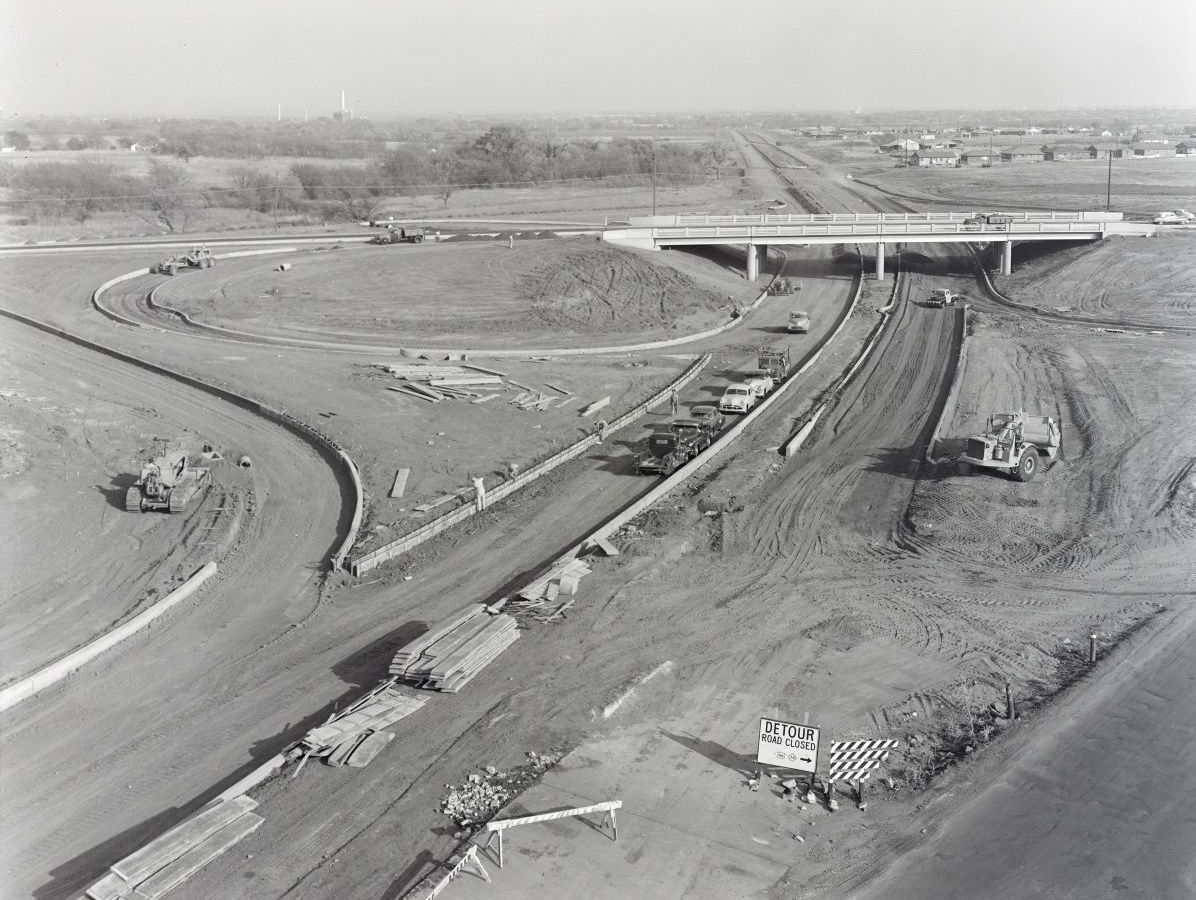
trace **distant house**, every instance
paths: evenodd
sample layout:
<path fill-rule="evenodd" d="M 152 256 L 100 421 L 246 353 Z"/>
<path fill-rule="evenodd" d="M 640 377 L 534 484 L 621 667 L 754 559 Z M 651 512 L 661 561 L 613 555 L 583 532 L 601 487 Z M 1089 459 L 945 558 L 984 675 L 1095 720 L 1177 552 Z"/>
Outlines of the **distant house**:
<path fill-rule="evenodd" d="M 959 163 L 959 155 L 955 150 L 939 149 L 929 149 L 916 151 L 911 158 L 911 164 L 921 167 L 956 167 Z"/>
<path fill-rule="evenodd" d="M 1045 161 L 1042 147 L 1038 145 L 1025 144 L 1001 150 L 1002 161 L 1016 163 L 1039 162 Z"/>
<path fill-rule="evenodd" d="M 1086 148 L 1090 159 L 1104 159 L 1111 156 L 1114 159 L 1121 159 L 1126 157 L 1130 151 L 1127 146 L 1112 142 L 1100 142 L 1091 145 Z"/>
<path fill-rule="evenodd" d="M 1061 161 L 1087 159 L 1091 158 L 1087 148 L 1077 145 L 1057 144 L 1059 145 L 1046 145 L 1042 146 L 1044 161 Z"/>
<path fill-rule="evenodd" d="M 1133 143 L 1130 148 L 1130 154 L 1131 158 L 1169 158 L 1174 156 L 1174 149 L 1170 144 L 1154 143 Z"/>
<path fill-rule="evenodd" d="M 959 158 L 959 165 L 966 166 L 977 166 L 986 167 L 1002 162 L 1000 151 L 978 150 L 967 150 L 962 152 Z"/>
<path fill-rule="evenodd" d="M 919 141 L 909 139 L 899 139 L 882 145 L 883 150 L 895 152 L 912 152 L 920 149 Z"/>
<path fill-rule="evenodd" d="M 1184 141 L 1177 144 L 1175 148 L 1176 155 L 1183 156 L 1196 156 L 1196 141 Z"/>

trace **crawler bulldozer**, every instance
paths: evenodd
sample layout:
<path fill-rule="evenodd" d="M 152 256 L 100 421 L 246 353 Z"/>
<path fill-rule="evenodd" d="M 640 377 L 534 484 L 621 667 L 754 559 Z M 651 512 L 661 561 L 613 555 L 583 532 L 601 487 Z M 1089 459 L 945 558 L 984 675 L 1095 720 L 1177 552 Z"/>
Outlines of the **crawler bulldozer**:
<path fill-rule="evenodd" d="M 211 268 L 215 263 L 215 259 L 210 249 L 205 246 L 195 246 L 187 253 L 173 255 L 150 267 L 151 274 L 163 274 L 173 276 L 181 268 L 193 268 L 204 269 Z"/>
<path fill-rule="evenodd" d="M 164 510 L 170 513 L 178 513 L 184 510 L 190 500 L 202 492 L 211 482 L 209 467 L 189 467 L 187 451 L 177 450 L 155 458 L 142 466 L 137 482 L 127 489 L 125 504 L 127 511 L 138 512 Z"/>
<path fill-rule="evenodd" d="M 1045 463 L 1056 461 L 1061 448 L 1061 430 L 1057 422 L 1049 416 L 1027 416 L 1023 411 L 992 414 L 985 433 L 968 437 L 961 460 L 979 468 L 993 468 L 1005 471 L 1021 481 L 1030 481 Z"/>

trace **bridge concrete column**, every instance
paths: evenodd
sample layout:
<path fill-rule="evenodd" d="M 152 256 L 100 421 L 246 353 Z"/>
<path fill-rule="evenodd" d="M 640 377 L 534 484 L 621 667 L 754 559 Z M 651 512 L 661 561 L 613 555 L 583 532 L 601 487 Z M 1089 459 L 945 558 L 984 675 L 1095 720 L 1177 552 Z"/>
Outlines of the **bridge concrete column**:
<path fill-rule="evenodd" d="M 1000 254 L 1000 274 L 1006 276 L 1012 274 L 1012 240 L 1002 242 Z"/>
<path fill-rule="evenodd" d="M 875 273 L 877 280 L 883 280 L 885 277 L 885 243 L 879 241 L 876 246 L 875 269 Z"/>
<path fill-rule="evenodd" d="M 748 281 L 755 281 L 759 275 L 759 263 L 758 250 L 757 246 L 753 244 L 749 244 L 747 248 L 747 256 L 746 273 Z"/>

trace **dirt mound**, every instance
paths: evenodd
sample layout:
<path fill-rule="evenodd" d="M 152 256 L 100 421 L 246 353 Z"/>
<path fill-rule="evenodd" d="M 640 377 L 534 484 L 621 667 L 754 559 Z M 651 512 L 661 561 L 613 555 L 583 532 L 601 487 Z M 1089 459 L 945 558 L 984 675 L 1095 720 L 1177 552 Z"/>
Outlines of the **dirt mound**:
<path fill-rule="evenodd" d="M 686 274 L 667 267 L 657 266 L 640 255 L 600 246 L 575 249 L 557 260 L 537 266 L 516 280 L 517 291 L 531 302 L 530 315 L 541 324 L 557 327 L 600 327 L 606 330 L 624 331 L 668 324 L 679 318 L 696 312 L 715 310 L 723 302 L 719 294 L 701 287 Z"/>

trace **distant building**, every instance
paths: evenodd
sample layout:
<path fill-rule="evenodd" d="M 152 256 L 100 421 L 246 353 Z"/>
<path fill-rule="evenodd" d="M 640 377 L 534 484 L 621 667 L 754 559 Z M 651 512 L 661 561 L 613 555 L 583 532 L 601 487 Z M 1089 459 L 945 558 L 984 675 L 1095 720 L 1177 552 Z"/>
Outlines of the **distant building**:
<path fill-rule="evenodd" d="M 1025 144 L 1002 150 L 1001 155 L 1003 161 L 1014 163 L 1041 162 L 1045 160 L 1042 146 Z"/>
<path fill-rule="evenodd" d="M 1087 159 L 1091 158 L 1087 148 L 1077 145 L 1058 144 L 1060 145 L 1046 145 L 1042 146 L 1044 161 L 1062 161 Z"/>
<path fill-rule="evenodd" d="M 957 167 L 959 163 L 959 155 L 955 150 L 941 149 L 928 149 L 915 152 L 911 158 L 911 163 L 920 167 Z"/>
<path fill-rule="evenodd" d="M 1196 156 L 1196 141 L 1184 141 L 1177 144 L 1175 148 L 1176 155 L 1185 156 Z"/>
<path fill-rule="evenodd" d="M 1098 142 L 1086 148 L 1090 159 L 1104 159 L 1110 156 L 1115 159 L 1121 159 L 1126 157 L 1130 151 L 1127 146 L 1112 142 Z"/>
<path fill-rule="evenodd" d="M 1160 143 L 1136 143 L 1131 145 L 1129 154 L 1131 158 L 1169 158 L 1174 156 L 1174 149 L 1170 144 Z"/>
<path fill-rule="evenodd" d="M 909 139 L 898 139 L 882 145 L 883 150 L 894 152 L 911 152 L 920 149 L 919 141 Z"/>
<path fill-rule="evenodd" d="M 987 167 L 1002 162 L 1000 151 L 994 151 L 985 150 L 981 151 L 964 151 L 959 158 L 959 165 L 966 166 L 976 166 Z"/>

